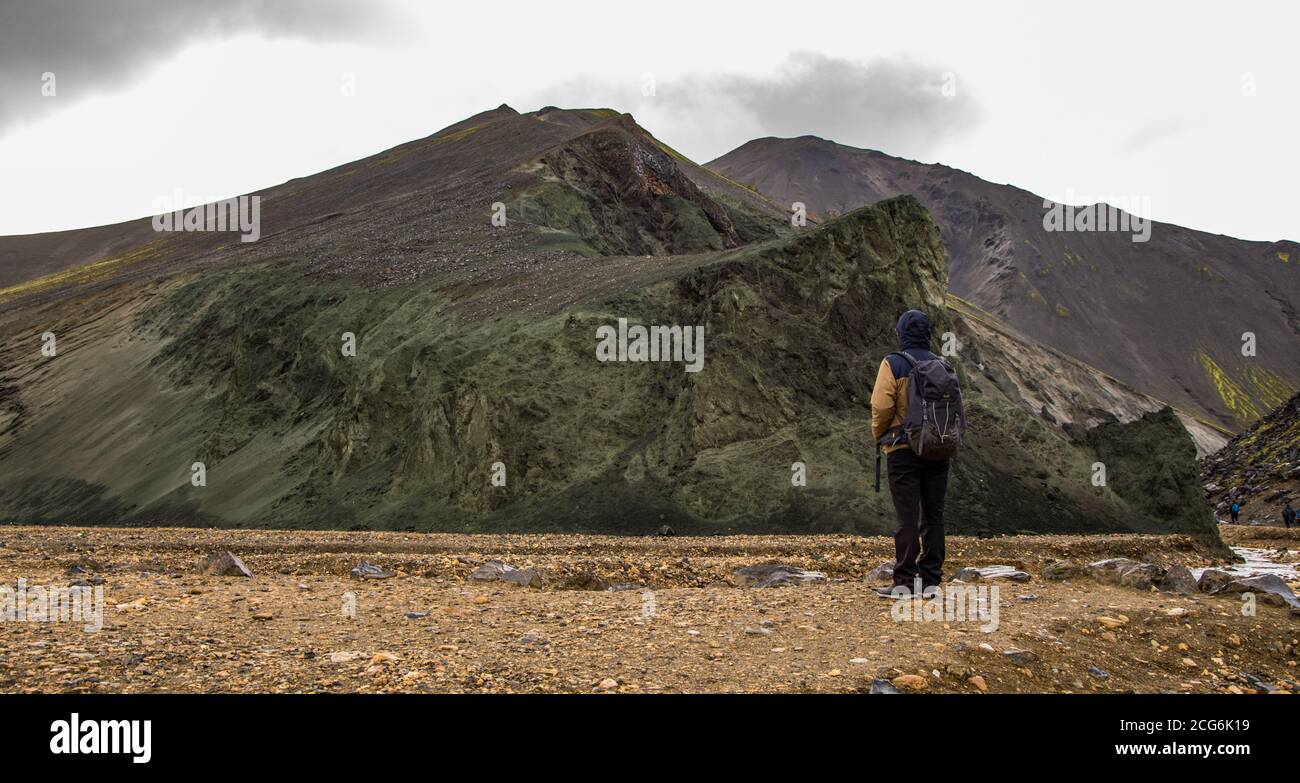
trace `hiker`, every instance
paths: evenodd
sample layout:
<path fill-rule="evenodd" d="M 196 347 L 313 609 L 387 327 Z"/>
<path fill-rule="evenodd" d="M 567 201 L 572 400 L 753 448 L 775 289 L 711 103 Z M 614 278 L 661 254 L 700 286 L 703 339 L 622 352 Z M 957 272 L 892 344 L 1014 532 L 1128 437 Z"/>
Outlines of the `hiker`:
<path fill-rule="evenodd" d="M 871 398 L 873 435 L 877 446 L 877 492 L 879 488 L 880 453 L 885 455 L 889 488 L 896 513 L 894 587 L 880 590 L 882 597 L 910 596 L 918 580 L 922 591 L 940 585 L 945 554 L 944 503 L 950 460 L 960 443 L 965 420 L 953 366 L 930 351 L 932 325 L 925 313 L 910 309 L 901 316 L 895 329 L 900 351 L 888 354 L 880 364 Z"/>
<path fill-rule="evenodd" d="M 1231 521 L 1234 524 L 1238 523 L 1238 519 L 1242 504 L 1234 500 L 1231 505 L 1229 511 L 1230 511 Z"/>
<path fill-rule="evenodd" d="M 1282 512 L 1282 517 L 1286 528 L 1290 528 L 1296 522 L 1297 512 L 1292 507 L 1290 501 L 1287 501 Z"/>

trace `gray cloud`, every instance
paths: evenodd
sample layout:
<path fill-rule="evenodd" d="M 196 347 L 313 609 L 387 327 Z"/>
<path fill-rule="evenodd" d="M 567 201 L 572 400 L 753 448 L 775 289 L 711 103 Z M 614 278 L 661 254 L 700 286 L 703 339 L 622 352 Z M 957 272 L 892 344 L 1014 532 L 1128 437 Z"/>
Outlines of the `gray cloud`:
<path fill-rule="evenodd" d="M 856 146 L 865 146 L 905 154 L 924 154 L 945 138 L 965 130 L 975 122 L 979 111 L 954 72 L 903 61 L 877 60 L 865 63 L 800 52 L 788 59 L 777 78 L 732 77 L 720 80 L 716 86 L 746 109 L 769 135 L 786 136 L 811 133 Z M 943 90 L 946 78 L 953 85 L 953 94 L 947 97 Z"/>
<path fill-rule="evenodd" d="M 815 135 L 848 145 L 878 149 L 896 155 L 923 157 L 946 139 L 961 135 L 980 121 L 980 108 L 956 71 L 902 59 L 859 61 L 798 51 L 788 56 L 772 76 L 723 74 L 699 75 L 657 83 L 654 97 L 643 97 L 640 84 L 619 84 L 584 81 L 569 82 L 543 93 L 542 102 L 571 106 L 594 102 L 656 118 L 656 128 L 667 119 L 681 142 L 717 155 L 728 150 L 716 148 L 720 131 L 758 136 L 786 136 Z M 749 139 L 730 137 L 733 146 Z"/>
<path fill-rule="evenodd" d="M 250 33 L 324 40 L 344 40 L 368 36 L 388 28 L 393 20 L 391 6 L 379 0 L 352 3 L 345 0 L 55 0 L 0 0 L 0 132 L 17 121 L 35 118 L 88 96 L 118 87 L 193 41 Z M 54 73 L 57 90 L 56 99 L 42 96 L 42 74 Z"/>

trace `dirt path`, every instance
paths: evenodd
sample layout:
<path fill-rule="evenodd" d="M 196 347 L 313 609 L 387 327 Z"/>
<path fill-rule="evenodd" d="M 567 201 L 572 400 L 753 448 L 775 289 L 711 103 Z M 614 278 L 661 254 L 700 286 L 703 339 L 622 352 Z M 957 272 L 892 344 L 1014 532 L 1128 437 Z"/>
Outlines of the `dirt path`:
<path fill-rule="evenodd" d="M 0 527 L 0 585 L 65 586 L 73 579 L 104 578 L 104 628 L 92 633 L 73 623 L 0 621 L 0 692 L 276 692 L 280 691 L 697 692 L 737 691 L 868 692 L 874 679 L 900 680 L 933 691 L 1091 692 L 1095 691 L 1202 692 L 1300 691 L 1296 666 L 1300 620 L 1283 608 L 1260 603 L 1257 616 L 1243 616 L 1239 600 L 1201 595 L 1179 596 L 1099 584 L 1086 577 L 1051 582 L 1040 576 L 1046 562 L 1124 556 L 1165 564 L 1205 565 L 1210 559 L 1187 538 L 1170 536 L 951 538 L 948 574 L 960 567 L 1007 563 L 1030 572 L 1031 582 L 1000 584 L 996 631 L 983 633 L 980 621 L 899 622 L 862 577 L 889 557 L 893 542 L 881 537 L 748 537 L 637 539 L 578 536 L 462 536 L 429 534 Z M 731 583 L 734 568 L 775 561 L 825 573 L 827 582 L 776 589 L 741 588 Z M 544 589 L 466 580 L 471 571 L 491 558 L 545 573 Z M 222 548 L 236 552 L 256 574 L 252 579 L 199 575 L 196 564 L 201 553 Z M 1225 539 L 1248 546 L 1300 548 L 1300 531 L 1225 529 Z M 612 592 L 560 588 L 561 583 L 590 581 L 589 574 L 611 583 L 645 586 Z M 347 575 L 362 560 L 396 572 L 392 578 L 362 581 Z"/>

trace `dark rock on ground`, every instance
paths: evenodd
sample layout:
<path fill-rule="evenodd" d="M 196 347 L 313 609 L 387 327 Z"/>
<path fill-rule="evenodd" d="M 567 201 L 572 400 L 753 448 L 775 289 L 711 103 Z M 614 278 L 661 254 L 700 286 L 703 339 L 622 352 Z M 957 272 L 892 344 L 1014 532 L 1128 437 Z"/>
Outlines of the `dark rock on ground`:
<path fill-rule="evenodd" d="M 1003 655 L 1009 660 L 1018 665 L 1024 666 L 1037 660 L 1037 655 L 1031 651 L 1013 648 L 1003 652 Z"/>
<path fill-rule="evenodd" d="M 1197 580 L 1186 566 L 1179 564 L 1175 564 L 1165 569 L 1164 576 L 1156 583 L 1160 589 L 1179 594 L 1185 595 L 1195 593 L 1198 588 Z"/>
<path fill-rule="evenodd" d="M 201 572 L 210 576 L 217 576 L 252 577 L 252 573 L 239 557 L 228 551 L 210 553 L 201 561 L 200 568 Z"/>
<path fill-rule="evenodd" d="M 827 579 L 822 572 L 806 571 L 795 567 L 773 563 L 739 568 L 733 574 L 740 587 L 767 588 L 821 582 Z"/>
<path fill-rule="evenodd" d="M 1145 590 L 1151 588 L 1155 582 L 1163 578 L 1165 574 L 1165 570 L 1154 564 L 1138 562 L 1129 558 L 1112 558 L 1089 564 L 1088 571 L 1093 578 L 1100 582 Z"/>
<path fill-rule="evenodd" d="M 1221 594 L 1256 593 L 1261 595 L 1261 600 L 1271 604 L 1280 606 L 1285 605 L 1294 608 L 1300 608 L 1300 601 L 1283 579 L 1274 574 L 1262 574 L 1257 576 L 1234 579 L 1215 592 Z"/>
<path fill-rule="evenodd" d="M 894 570 L 894 561 L 889 561 L 878 566 L 865 575 L 864 581 L 871 583 L 888 583 L 892 581 Z"/>
<path fill-rule="evenodd" d="M 535 568 L 519 569 L 513 566 L 499 561 L 491 560 L 481 566 L 468 576 L 469 580 L 482 582 L 497 581 L 504 581 L 528 587 L 539 588 L 543 586 L 543 575 L 541 571 Z"/>
<path fill-rule="evenodd" d="M 876 678 L 872 680 L 870 694 L 899 694 L 900 692 L 889 680 Z"/>
<path fill-rule="evenodd" d="M 1200 591 L 1212 594 L 1220 591 L 1235 578 L 1234 575 L 1222 570 L 1210 568 L 1203 571 L 1198 581 L 1197 586 Z"/>
<path fill-rule="evenodd" d="M 967 582 L 986 580 L 1007 580 L 1015 582 L 1028 582 L 1031 578 L 1029 574 L 1011 566 L 999 565 L 978 567 L 968 567 L 958 570 L 953 579 L 958 581 Z"/>
<path fill-rule="evenodd" d="M 380 567 L 375 565 L 363 562 L 351 569 L 350 574 L 353 578 L 362 579 L 385 579 L 393 577 L 395 573 L 386 571 Z"/>

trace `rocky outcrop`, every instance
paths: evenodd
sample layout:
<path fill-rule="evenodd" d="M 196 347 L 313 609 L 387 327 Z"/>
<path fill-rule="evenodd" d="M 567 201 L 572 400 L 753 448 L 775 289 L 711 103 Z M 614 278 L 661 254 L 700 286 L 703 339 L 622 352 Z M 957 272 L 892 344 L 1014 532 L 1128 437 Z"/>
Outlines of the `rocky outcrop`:
<path fill-rule="evenodd" d="M 1257 421 L 1247 430 L 1233 437 L 1224 448 L 1202 461 L 1201 468 L 1204 496 L 1221 518 L 1227 518 L 1229 505 L 1235 501 L 1243 505 L 1243 521 L 1258 521 L 1268 524 L 1281 524 L 1281 511 L 1287 501 L 1291 502 L 1293 508 L 1300 509 L 1300 392 L 1286 402 Z"/>
<path fill-rule="evenodd" d="M 1105 469 L 1106 485 L 1142 515 L 1158 521 L 1161 529 L 1217 538 L 1213 517 L 1201 491 L 1194 443 L 1172 409 L 1166 408 L 1158 412 L 1146 414 L 1131 424 L 1110 423 L 1101 425 L 1088 432 L 1086 440 Z"/>

